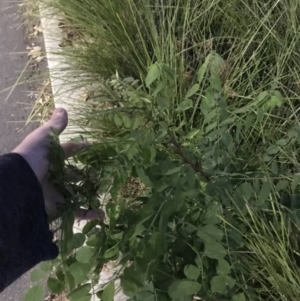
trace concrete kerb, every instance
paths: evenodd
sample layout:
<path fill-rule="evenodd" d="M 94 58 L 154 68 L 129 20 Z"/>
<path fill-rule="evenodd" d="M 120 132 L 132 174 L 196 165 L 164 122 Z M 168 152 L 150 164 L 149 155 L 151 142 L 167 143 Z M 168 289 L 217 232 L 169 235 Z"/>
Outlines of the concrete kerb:
<path fill-rule="evenodd" d="M 80 96 L 84 91 L 78 88 L 78 78 L 71 76 L 69 72 L 71 68 L 62 58 L 60 44 L 63 36 L 62 31 L 59 26 L 59 19 L 55 13 L 42 5 L 40 5 L 41 24 L 43 29 L 43 33 L 47 60 L 55 107 L 64 107 L 68 112 L 70 121 L 76 120 L 76 113 L 74 110 L 74 105 L 80 106 Z M 115 273 L 121 269 L 117 266 L 113 264 L 107 266 L 100 274 L 100 281 L 94 288 L 95 292 L 113 278 Z M 69 122 L 69 124 L 67 128 L 60 137 L 61 141 L 67 141 L 71 139 L 74 132 L 79 132 L 82 130 Z M 128 299 L 121 290 L 119 279 L 115 283 L 116 290 L 115 301 L 124 301 Z M 81 223 L 76 223 L 73 229 L 75 233 L 80 232 L 85 224 L 85 222 L 79 222 Z M 91 301 L 99 301 L 99 299 L 94 295 Z"/>

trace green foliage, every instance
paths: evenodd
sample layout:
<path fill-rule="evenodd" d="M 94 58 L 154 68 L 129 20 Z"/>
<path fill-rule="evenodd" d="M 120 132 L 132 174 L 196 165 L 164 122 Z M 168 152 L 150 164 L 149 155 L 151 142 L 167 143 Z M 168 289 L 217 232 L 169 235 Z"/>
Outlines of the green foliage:
<path fill-rule="evenodd" d="M 93 252 L 92 248 L 88 247 L 81 247 L 76 253 L 76 258 L 78 262 L 83 263 L 89 263 L 90 260 L 93 254 Z"/>
<path fill-rule="evenodd" d="M 182 100 L 195 77 L 201 84 L 203 80 L 206 66 L 201 67 L 207 55 L 213 50 L 222 55 L 217 64 L 226 63 L 219 71 L 220 79 L 211 79 L 216 87 L 225 86 L 225 91 L 231 98 L 232 104 L 237 107 L 246 100 L 243 95 L 259 95 L 258 100 L 264 100 L 270 109 L 282 104 L 282 94 L 268 95 L 267 90 L 271 82 L 283 89 L 285 96 L 289 96 L 291 101 L 295 103 L 299 92 L 298 77 L 299 62 L 296 55 L 300 44 L 297 28 L 300 22 L 298 15 L 300 7 L 298 1 L 270 1 L 263 3 L 257 0 L 240 2 L 232 0 L 226 2 L 205 0 L 188 0 L 172 1 L 166 4 L 158 0 L 124 1 L 120 4 L 114 1 L 98 0 L 44 0 L 45 4 L 59 10 L 66 16 L 65 25 L 72 33 L 64 44 L 72 47 L 66 46 L 64 54 L 74 68 L 73 72 L 85 71 L 86 77 L 82 81 L 82 85 L 86 87 L 86 81 L 95 83 L 100 76 L 110 76 L 116 69 L 122 77 L 128 76 L 140 79 L 148 86 L 161 78 L 161 68 L 154 62 L 165 63 L 176 71 L 180 88 L 178 92 Z M 101 40 L 102 47 L 98 47 Z M 107 29 L 107 24 L 111 24 Z"/>
<path fill-rule="evenodd" d="M 233 288 L 235 284 L 235 280 L 228 276 L 220 275 L 212 278 L 211 283 L 211 289 L 213 293 L 220 293 L 220 294 L 224 293 L 227 288 L 231 289 Z"/>
<path fill-rule="evenodd" d="M 246 301 L 245 295 L 242 293 L 238 293 L 240 294 L 235 295 L 232 297 L 232 301 Z"/>
<path fill-rule="evenodd" d="M 197 280 L 200 275 L 200 269 L 197 267 L 193 265 L 189 264 L 184 267 L 184 273 L 187 278 L 191 280 Z"/>
<path fill-rule="evenodd" d="M 40 269 L 35 269 L 37 270 L 34 270 L 31 272 L 30 279 L 32 282 L 36 282 L 44 278 L 46 274 L 45 271 L 44 271 Z"/>
<path fill-rule="evenodd" d="M 168 292 L 169 296 L 173 299 L 178 299 L 180 300 L 186 296 L 192 296 L 196 293 L 201 289 L 201 285 L 198 283 L 194 281 L 191 281 L 186 279 L 182 279 L 182 280 L 175 281 L 175 282 L 171 284 L 168 290 Z"/>
<path fill-rule="evenodd" d="M 80 247 L 84 244 L 85 240 L 85 236 L 84 235 L 80 233 L 75 233 L 77 234 L 74 234 L 71 241 L 69 241 L 68 245 L 69 249 L 76 249 Z"/>
<path fill-rule="evenodd" d="M 68 299 L 69 297 L 70 301 L 88 301 L 92 298 L 91 297 L 89 293 L 89 292 L 91 288 L 90 284 L 86 284 L 78 287 L 70 293 L 68 295 Z"/>
<path fill-rule="evenodd" d="M 101 300 L 106 301 L 112 301 L 114 300 L 115 292 L 115 286 L 114 282 L 110 282 L 106 287 L 103 292 Z"/>
<path fill-rule="evenodd" d="M 50 261 L 45 261 L 40 264 L 40 268 L 41 270 L 46 272 L 51 270 L 52 266 L 52 262 Z"/>
<path fill-rule="evenodd" d="M 63 283 L 57 279 L 53 278 L 48 278 L 47 285 L 49 289 L 52 293 L 59 294 L 65 289 L 65 287 L 64 283 Z"/>
<path fill-rule="evenodd" d="M 44 294 L 43 287 L 41 285 L 38 285 L 34 286 L 27 291 L 24 296 L 24 301 L 31 301 L 33 300 L 40 301 L 44 300 Z"/>
<path fill-rule="evenodd" d="M 83 197 L 97 187 L 97 194 L 111 194 L 111 199 L 106 205 L 107 221 L 90 221 L 78 235 L 71 232 L 74 219 L 70 205 L 61 210 L 63 238 L 60 244 L 62 256 L 53 266 L 48 285 L 52 292 L 59 292 L 66 286 L 70 293 L 70 301 L 89 300 L 91 285 L 85 282 L 97 283 L 98 275 L 105 263 L 117 259 L 122 270 L 107 286 L 97 293 L 104 300 L 112 300 L 115 291 L 114 280 L 119 277 L 122 290 L 133 300 L 143 300 L 143 296 L 155 300 L 190 300 L 194 296 L 216 300 L 255 300 L 261 298 L 265 300 L 274 300 L 291 293 L 286 284 L 276 276 L 276 258 L 286 263 L 284 267 L 287 280 L 295 273 L 296 258 L 288 255 L 296 245 L 292 229 L 298 229 L 299 221 L 297 213 L 293 208 L 297 207 L 298 176 L 289 171 L 290 166 L 281 159 L 288 150 L 287 146 L 297 148 L 297 139 L 290 140 L 286 133 L 266 137 L 261 133 L 264 143 L 256 146 L 258 151 L 249 153 L 250 136 L 249 132 L 267 121 L 270 114 L 275 114 L 276 107 L 266 104 L 269 95 L 279 95 L 277 90 L 267 91 L 254 98 L 255 106 L 250 103 L 235 109 L 230 109 L 223 90 L 219 85 L 220 78 L 214 68 L 223 61 L 217 53 L 210 53 L 199 70 L 198 82 L 187 89 L 190 102 L 182 101 L 178 106 L 174 106 L 175 97 L 172 93 L 176 87 L 176 73 L 166 65 L 157 63 L 149 69 L 147 91 L 132 86 L 133 79 L 122 80 L 117 76 L 102 85 L 103 98 L 108 100 L 117 88 L 122 106 L 118 109 L 100 110 L 88 106 L 85 113 L 91 127 L 98 126 L 102 128 L 101 138 L 84 150 L 76 158 L 93 177 L 92 183 L 89 176 L 78 184 L 68 182 L 78 190 L 78 202 L 89 209 L 91 199 Z M 274 250 L 274 258 L 263 252 L 275 247 L 274 239 L 280 241 L 280 237 L 288 243 L 280 242 L 280 246 L 285 245 L 287 249 L 282 253 Z M 126 185 L 135 178 L 139 187 L 131 196 Z M 254 110 L 263 112 L 259 122 L 250 117 Z M 90 187 L 91 191 L 82 190 L 80 195 L 81 187 Z M 282 224 L 289 217 L 291 222 Z"/>
<path fill-rule="evenodd" d="M 88 264 L 82 263 L 77 261 L 71 264 L 68 269 L 71 274 L 74 278 L 75 284 L 79 284 L 85 281 L 86 280 L 88 280 L 88 273 L 90 272 L 91 268 L 92 267 Z"/>
<path fill-rule="evenodd" d="M 94 142 L 74 159 L 81 164 L 73 169 L 81 181 L 68 179 L 62 170 L 61 156 L 53 157 L 58 166 L 54 173 L 63 175 L 57 182 L 64 182 L 75 191 L 73 199 L 66 192 L 66 203 L 61 207 L 63 237 L 59 244 L 62 256 L 50 266 L 52 277 L 65 284 L 70 293 L 70 300 L 90 300 L 89 290 L 97 281 L 102 268 L 109 260 L 117 260 L 122 270 L 114 276 L 120 278 L 121 288 L 133 300 L 192 300 L 194 295 L 205 300 L 243 301 L 248 300 L 300 300 L 299 247 L 299 166 L 298 157 L 300 125 L 298 114 L 299 84 L 299 3 L 295 1 L 227 1 L 189 0 L 171 1 L 167 5 L 157 0 L 126 1 L 98 0 L 58 0 L 46 2 L 64 13 L 66 23 L 78 36 L 71 49 L 66 46 L 64 53 L 82 78 L 82 86 L 93 87 L 90 99 L 78 110 L 76 123 L 82 128 L 89 128 L 82 134 Z M 96 196 L 109 194 L 112 199 L 105 205 L 107 220 L 88 222 L 81 235 L 73 235 L 74 211 L 77 207 L 98 208 L 103 205 Z M 115 291 L 114 280 L 96 294 L 109 301 Z M 109 77 L 116 70 L 116 76 Z"/>

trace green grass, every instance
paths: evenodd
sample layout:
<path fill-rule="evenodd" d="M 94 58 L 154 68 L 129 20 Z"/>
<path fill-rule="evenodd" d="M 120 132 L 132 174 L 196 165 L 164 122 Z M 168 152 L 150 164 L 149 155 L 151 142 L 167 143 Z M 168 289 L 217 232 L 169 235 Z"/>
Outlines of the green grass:
<path fill-rule="evenodd" d="M 68 0 L 66 1 L 50 1 L 50 5 L 56 7 L 66 16 L 74 30 L 82 33 L 78 47 L 81 51 L 72 53 L 77 68 L 88 71 L 95 75 L 111 75 L 112 70 L 117 70 L 121 76 L 130 76 L 143 79 L 147 72 L 147 68 L 156 61 L 165 63 L 182 75 L 177 79 L 180 83 L 185 76 L 186 81 L 192 81 L 195 72 L 202 63 L 207 54 L 212 50 L 216 50 L 226 61 L 226 67 L 222 73 L 224 81 L 228 90 L 233 89 L 238 96 L 235 102 L 242 101 L 245 94 L 250 95 L 260 89 L 268 88 L 271 82 L 283 82 L 287 94 L 295 95 L 298 91 L 299 45 L 299 37 L 297 33 L 299 24 L 299 3 L 295 1 L 269 1 L 263 3 L 259 1 L 224 1 L 190 0 L 170 1 L 168 6 L 157 0 L 125 1 L 121 3 L 114 1 Z"/>
<path fill-rule="evenodd" d="M 211 51 L 216 51 L 225 60 L 219 71 L 221 76 L 223 89 L 231 110 L 250 103 L 263 91 L 277 88 L 285 98 L 285 107 L 267 117 L 262 125 L 254 127 L 245 143 L 249 142 L 249 150 L 261 141 L 270 137 L 278 137 L 295 125 L 299 125 L 298 110 L 300 61 L 298 51 L 300 44 L 298 30 L 300 23 L 300 4 L 296 1 L 227 1 L 189 0 L 171 1 L 166 5 L 157 0 L 125 1 L 81 0 L 51 1 L 44 1 L 59 10 L 64 16 L 66 24 L 71 27 L 76 37 L 71 48 L 65 47 L 65 54 L 73 68 L 72 72 L 78 74 L 87 74 L 81 83 L 87 86 L 113 74 L 116 70 L 121 78 L 129 76 L 144 81 L 149 66 L 155 62 L 166 64 L 175 70 L 177 77 L 176 94 L 173 100 L 174 107 L 178 106 L 195 80 L 196 72 Z M 198 107 L 195 115 L 199 117 L 200 111 Z M 200 122 L 197 118 L 194 125 Z"/>
<path fill-rule="evenodd" d="M 250 207 L 247 207 L 248 213 L 247 218 L 243 219 L 244 224 L 248 229 L 249 232 L 246 237 L 246 247 L 254 253 L 246 258 L 245 257 L 244 263 L 253 278 L 253 281 L 258 281 L 263 289 L 265 295 L 264 300 L 298 300 L 300 297 L 300 290 L 299 281 L 300 277 L 299 264 L 299 227 L 289 215 L 276 206 L 274 206 L 271 212 L 272 219 L 267 219 L 264 215 Z"/>

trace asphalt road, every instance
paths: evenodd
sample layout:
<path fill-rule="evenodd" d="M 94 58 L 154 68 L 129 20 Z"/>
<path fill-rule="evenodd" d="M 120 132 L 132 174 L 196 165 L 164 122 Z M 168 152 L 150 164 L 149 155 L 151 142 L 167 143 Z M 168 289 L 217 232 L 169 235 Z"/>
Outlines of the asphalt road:
<path fill-rule="evenodd" d="M 19 9 L 18 2 L 14 0 L 0 0 L 0 155 L 12 150 L 32 129 L 33 125 L 24 128 L 24 123 L 28 117 L 31 109 L 33 100 L 29 93 L 34 89 L 34 85 L 28 84 L 17 86 L 11 92 L 9 88 L 13 87 L 24 69 L 28 61 L 27 60 L 26 48 L 27 44 L 21 19 Z M 22 301 L 24 292 L 29 288 L 30 283 L 29 276 L 25 275 L 10 287 L 0 294 L 0 301 Z M 24 77 L 21 81 L 24 82 Z"/>

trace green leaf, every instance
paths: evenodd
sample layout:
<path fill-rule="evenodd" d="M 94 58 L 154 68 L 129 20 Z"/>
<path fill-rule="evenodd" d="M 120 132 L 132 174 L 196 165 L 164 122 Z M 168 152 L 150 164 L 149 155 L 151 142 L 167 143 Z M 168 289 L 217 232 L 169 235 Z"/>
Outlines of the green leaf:
<path fill-rule="evenodd" d="M 244 123 L 244 133 L 246 133 L 254 123 L 255 121 L 255 116 L 253 114 L 249 114 L 246 119 Z"/>
<path fill-rule="evenodd" d="M 288 139 L 281 139 L 277 141 L 276 140 L 276 145 L 280 146 L 284 146 L 288 143 Z"/>
<path fill-rule="evenodd" d="M 145 230 L 145 227 L 141 224 L 137 224 L 135 228 L 134 232 L 130 238 L 130 239 L 142 234 Z"/>
<path fill-rule="evenodd" d="M 210 124 L 205 128 L 205 132 L 206 134 L 210 132 L 212 130 L 217 127 L 218 123 L 219 122 L 215 121 Z"/>
<path fill-rule="evenodd" d="M 208 128 L 210 125 L 211 127 L 211 122 L 217 115 L 218 111 L 217 109 L 213 109 L 208 113 L 206 114 L 204 119 L 203 124 L 209 124 Z M 206 132 L 208 132 L 207 129 Z"/>
<path fill-rule="evenodd" d="M 134 130 L 138 128 L 141 122 L 141 119 L 137 116 L 133 117 L 131 120 L 131 124 L 130 126 L 131 130 Z"/>
<path fill-rule="evenodd" d="M 220 69 L 220 67 L 223 67 L 225 62 L 223 58 L 218 54 L 215 52 L 212 53 L 212 57 L 211 68 L 212 72 L 219 73 Z"/>
<path fill-rule="evenodd" d="M 165 64 L 161 64 L 160 67 L 161 65 L 163 72 L 164 70 L 164 74 L 168 76 L 168 78 L 170 81 L 174 81 L 175 79 L 175 75 L 176 77 L 175 71 L 167 65 Z"/>
<path fill-rule="evenodd" d="M 214 259 L 223 259 L 227 253 L 226 249 L 219 243 L 215 242 L 205 242 L 205 250 L 204 254 L 208 257 Z"/>
<path fill-rule="evenodd" d="M 221 208 L 220 204 L 216 203 L 212 203 L 207 209 L 206 207 L 206 212 L 204 218 L 204 224 L 218 224 L 220 221 L 219 215 L 221 214 Z"/>
<path fill-rule="evenodd" d="M 200 130 L 198 129 L 192 129 L 186 136 L 185 138 L 189 140 L 195 139 L 194 138 L 198 133 L 200 133 Z"/>
<path fill-rule="evenodd" d="M 86 245 L 91 247 L 95 247 L 97 242 L 96 234 L 92 234 L 88 239 L 86 242 Z"/>
<path fill-rule="evenodd" d="M 165 86 L 164 82 L 159 82 L 155 89 L 152 93 L 152 96 L 155 97 L 156 97 L 158 93 L 162 91 Z"/>
<path fill-rule="evenodd" d="M 278 175 L 279 171 L 278 164 L 276 160 L 274 160 L 271 165 L 271 169 L 273 174 L 276 175 Z"/>
<path fill-rule="evenodd" d="M 209 62 L 211 58 L 211 54 L 209 54 L 206 58 L 203 64 L 200 68 L 197 75 L 198 80 L 199 84 L 201 84 L 203 80 L 204 76 L 204 75 L 206 72 Z"/>
<path fill-rule="evenodd" d="M 257 115 L 256 122 L 260 122 L 264 116 L 265 112 L 266 111 L 262 108 L 260 106 L 257 110 Z"/>
<path fill-rule="evenodd" d="M 193 101 L 190 99 L 183 99 L 185 100 L 181 101 L 175 111 L 178 112 L 182 112 L 187 110 L 193 107 Z"/>
<path fill-rule="evenodd" d="M 240 293 L 235 295 L 234 295 L 231 300 L 232 301 L 246 301 L 246 298 L 244 293 Z"/>
<path fill-rule="evenodd" d="M 201 285 L 197 282 L 185 279 L 181 280 L 179 280 L 172 283 L 168 289 L 168 293 L 170 297 L 174 299 L 178 299 L 182 298 L 186 296 L 191 296 L 196 293 L 201 289 Z"/>
<path fill-rule="evenodd" d="M 177 166 L 179 167 L 175 167 L 169 170 L 164 174 L 166 175 L 171 175 L 180 171 L 181 170 L 181 166 Z"/>
<path fill-rule="evenodd" d="M 72 274 L 68 271 L 67 271 L 65 275 L 66 282 L 65 282 L 70 292 L 71 291 L 74 289 L 75 285 L 75 280 Z"/>
<path fill-rule="evenodd" d="M 92 298 L 91 294 L 89 294 L 87 295 L 82 297 L 78 299 L 77 298 L 76 301 L 92 301 L 91 300 L 91 296 Z M 75 300 L 76 299 L 70 299 L 70 301 L 75 301 Z"/>
<path fill-rule="evenodd" d="M 131 126 L 131 121 L 129 117 L 127 115 L 123 114 L 121 116 L 123 124 L 124 124 L 125 128 L 130 128 Z"/>
<path fill-rule="evenodd" d="M 210 82 L 213 87 L 214 88 L 219 92 L 223 91 L 222 90 L 222 83 L 220 77 L 217 72 L 213 73 L 212 73 L 210 78 Z"/>
<path fill-rule="evenodd" d="M 231 268 L 229 264 L 226 260 L 222 259 L 219 259 L 218 261 L 217 270 L 216 270 L 218 275 L 227 275 L 231 272 L 230 271 Z"/>
<path fill-rule="evenodd" d="M 273 95 L 277 97 L 282 103 L 284 100 L 283 96 L 280 91 L 276 90 L 274 92 L 273 90 Z"/>
<path fill-rule="evenodd" d="M 71 250 L 79 248 L 84 244 L 85 240 L 85 235 L 84 235 L 81 233 L 75 233 L 72 238 L 68 243 L 68 247 L 70 251 Z"/>
<path fill-rule="evenodd" d="M 149 241 L 151 245 L 157 256 L 164 254 L 165 250 L 165 245 L 166 243 L 165 238 L 165 234 L 161 230 L 156 228 L 152 231 L 152 235 L 150 241 Z"/>
<path fill-rule="evenodd" d="M 68 299 L 69 297 L 70 301 L 74 301 L 91 300 L 86 298 L 90 298 L 89 292 L 91 288 L 91 286 L 90 284 L 86 284 L 77 288 L 70 293 L 68 295 Z"/>
<path fill-rule="evenodd" d="M 216 106 L 215 94 L 213 89 L 210 87 L 206 90 L 205 97 L 201 102 L 200 106 L 201 112 L 202 112 L 204 116 L 208 114 L 211 110 L 213 108 Z"/>
<path fill-rule="evenodd" d="M 146 77 L 145 82 L 146 86 L 149 88 L 152 83 L 161 76 L 161 71 L 158 65 L 157 64 L 153 64 L 149 69 L 148 73 Z"/>
<path fill-rule="evenodd" d="M 233 117 L 227 118 L 229 117 L 225 117 L 225 118 L 219 125 L 220 127 L 224 125 L 230 125 L 228 124 L 232 125 L 235 125 L 237 121 L 237 118 Z"/>
<path fill-rule="evenodd" d="M 264 92 L 259 92 L 261 93 L 257 96 L 256 100 L 259 102 L 260 102 L 266 98 L 267 97 L 269 97 L 269 92 L 267 91 L 262 91 Z"/>
<path fill-rule="evenodd" d="M 211 224 L 207 224 L 199 229 L 197 233 L 197 236 L 201 238 L 204 241 L 213 242 L 217 241 L 221 241 L 223 237 L 223 231 L 218 228 L 215 225 Z"/>
<path fill-rule="evenodd" d="M 35 269 L 37 270 L 34 270 L 31 272 L 30 279 L 32 282 L 36 282 L 42 279 L 43 279 L 46 274 L 46 272 L 40 269 Z"/>
<path fill-rule="evenodd" d="M 220 275 L 212 278 L 211 283 L 211 289 L 213 293 L 224 293 L 225 289 L 226 291 L 227 286 L 232 289 L 235 284 L 235 280 L 228 276 Z"/>
<path fill-rule="evenodd" d="M 271 191 L 271 185 L 269 181 L 265 181 L 267 182 L 264 182 L 261 188 L 261 190 L 258 196 L 257 204 L 260 206 L 264 204 L 265 201 L 269 199 L 269 195 Z"/>
<path fill-rule="evenodd" d="M 48 277 L 47 285 L 50 291 L 51 292 L 55 294 L 59 294 L 64 291 L 65 287 L 64 283 L 63 283 L 58 280 L 54 278 L 50 277 L 49 279 Z"/>
<path fill-rule="evenodd" d="M 200 275 L 200 269 L 193 265 L 189 264 L 184 267 L 184 273 L 187 278 L 191 280 L 197 280 Z"/>
<path fill-rule="evenodd" d="M 266 152 L 268 155 L 272 155 L 276 154 L 279 150 L 278 146 L 274 145 L 270 145 L 266 150 Z"/>
<path fill-rule="evenodd" d="M 265 154 L 263 154 L 263 158 L 262 156 L 264 162 L 268 162 L 272 160 L 272 157 L 269 156 Z"/>
<path fill-rule="evenodd" d="M 159 300 L 162 301 L 166 301 L 170 299 L 165 300 L 167 299 L 163 298 L 165 299 L 160 299 L 158 294 L 147 290 L 148 291 L 142 291 L 137 294 L 134 298 L 134 301 L 138 300 L 139 301 L 155 301 Z M 156 294 L 158 298 L 155 297 Z M 166 295 L 165 297 L 167 297 Z M 127 301 L 129 301 L 128 299 Z"/>
<path fill-rule="evenodd" d="M 88 279 L 88 273 L 90 272 L 91 266 L 88 264 L 83 263 L 79 262 L 75 262 L 69 267 L 69 271 L 72 275 L 74 278 L 74 280 L 75 284 L 79 284 Z"/>
<path fill-rule="evenodd" d="M 158 109 L 161 111 L 165 110 L 168 106 L 169 104 L 168 99 L 164 97 L 156 97 L 157 105 L 158 105 Z"/>
<path fill-rule="evenodd" d="M 275 189 L 277 193 L 278 192 L 282 190 L 285 190 L 289 185 L 289 181 L 287 180 L 280 180 L 277 184 Z"/>
<path fill-rule="evenodd" d="M 74 234 L 73 232 L 73 228 L 75 220 L 74 212 L 71 210 L 67 210 L 69 211 L 65 211 L 62 216 L 61 228 L 64 234 L 64 240 L 63 247 L 67 247 L 66 243 L 71 240 Z"/>
<path fill-rule="evenodd" d="M 293 129 L 289 129 L 287 132 L 287 136 L 290 138 L 296 138 L 298 137 L 298 133 L 297 128 L 291 128 Z"/>
<path fill-rule="evenodd" d="M 137 171 L 138 176 L 140 179 L 146 186 L 150 187 L 154 186 L 153 185 L 150 179 L 145 173 L 144 169 L 142 168 L 136 168 L 136 173 Z"/>
<path fill-rule="evenodd" d="M 299 210 L 300 208 L 300 195 L 298 194 L 294 195 L 293 194 L 291 201 L 291 205 L 292 209 L 296 209 Z M 298 220 L 300 219 L 298 218 L 297 218 Z"/>
<path fill-rule="evenodd" d="M 241 195 L 247 202 L 250 199 L 254 192 L 254 190 L 252 186 L 249 182 L 246 182 L 244 183 L 239 186 L 239 190 L 241 191 Z"/>
<path fill-rule="evenodd" d="M 65 276 L 62 270 L 58 269 L 55 274 L 57 279 L 62 282 L 66 281 L 65 280 Z"/>
<path fill-rule="evenodd" d="M 114 114 L 114 121 L 117 126 L 122 126 L 122 120 L 120 114 Z"/>
<path fill-rule="evenodd" d="M 205 170 L 211 170 L 215 168 L 217 164 L 215 160 L 213 159 L 207 158 L 209 159 L 205 159 L 202 165 Z"/>
<path fill-rule="evenodd" d="M 44 294 L 43 287 L 41 285 L 37 285 L 27 290 L 27 291 L 24 296 L 24 301 L 43 301 L 44 299 Z"/>
<path fill-rule="evenodd" d="M 104 301 L 114 301 L 115 289 L 115 285 L 113 281 L 109 283 L 105 288 L 103 292 L 101 300 Z"/>
<path fill-rule="evenodd" d="M 241 247 L 243 244 L 243 236 L 236 230 L 232 228 L 227 231 L 227 235 L 228 234 L 230 239 L 236 244 L 237 244 L 238 247 Z"/>
<path fill-rule="evenodd" d="M 116 245 L 111 248 L 105 251 L 104 256 L 105 259 L 107 259 L 111 258 L 115 256 L 119 253 L 119 247 L 120 246 Z"/>
<path fill-rule="evenodd" d="M 93 254 L 93 249 L 90 247 L 89 247 L 83 246 L 85 247 L 81 247 L 76 253 L 76 258 L 78 262 L 85 263 L 89 263 L 89 261 Z"/>
<path fill-rule="evenodd" d="M 97 292 L 96 295 L 100 300 L 102 299 L 103 291 L 102 289 L 101 291 Z M 129 298 L 128 300 L 130 300 Z"/>
<path fill-rule="evenodd" d="M 41 270 L 46 272 L 51 270 L 52 266 L 52 261 L 45 261 L 41 263 L 39 267 L 40 267 Z"/>
<path fill-rule="evenodd" d="M 82 234 L 86 234 L 90 231 L 96 226 L 99 224 L 99 220 L 95 219 L 97 220 L 92 220 L 90 221 L 83 227 Z"/>
<path fill-rule="evenodd" d="M 268 100 L 266 104 L 268 108 L 272 109 L 277 106 L 278 107 L 280 107 L 283 103 L 282 99 L 274 95 L 273 94 L 269 100 Z"/>
<path fill-rule="evenodd" d="M 144 207 L 144 208 L 138 211 L 133 217 L 130 221 L 130 225 L 142 224 L 149 219 L 153 215 L 155 211 L 151 208 L 147 207 Z"/>
<path fill-rule="evenodd" d="M 129 277 L 122 276 L 120 277 L 121 281 L 121 286 L 123 290 L 124 293 L 129 296 L 133 296 L 139 291 L 139 287 L 135 280 L 134 279 Z"/>
<path fill-rule="evenodd" d="M 232 152 L 234 145 L 233 138 L 229 133 L 225 133 L 222 137 L 222 141 L 227 148 L 228 152 L 231 153 L 232 153 Z"/>
<path fill-rule="evenodd" d="M 188 98 L 194 95 L 199 89 L 199 84 L 194 84 L 188 92 L 187 91 L 186 98 Z"/>
<path fill-rule="evenodd" d="M 300 176 L 295 176 L 291 184 L 291 188 L 294 192 L 295 191 L 300 182 Z"/>

